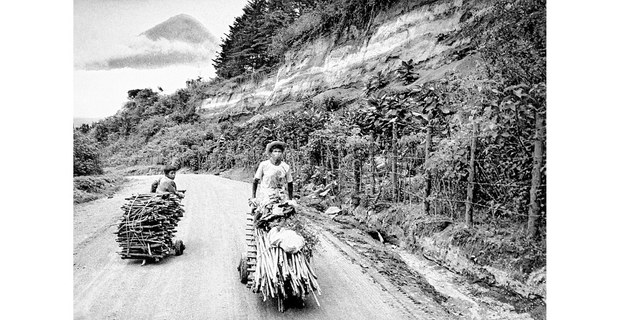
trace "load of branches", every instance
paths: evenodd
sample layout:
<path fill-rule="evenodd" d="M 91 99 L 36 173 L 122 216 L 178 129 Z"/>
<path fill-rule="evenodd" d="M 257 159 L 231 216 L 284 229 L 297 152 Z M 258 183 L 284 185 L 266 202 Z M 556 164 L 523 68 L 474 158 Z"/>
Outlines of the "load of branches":
<path fill-rule="evenodd" d="M 179 256 L 185 247 L 181 241 L 173 241 L 176 226 L 184 213 L 180 198 L 173 194 L 168 193 L 160 194 L 149 193 L 133 195 L 125 200 L 128 200 L 121 208 L 124 212 L 118 224 L 117 235 L 117 241 L 121 249 L 119 253 L 122 259 L 152 259 L 157 261 L 166 256 L 174 254 Z"/>
<path fill-rule="evenodd" d="M 308 294 L 312 294 L 319 305 L 315 292 L 321 294 L 317 276 L 311 265 L 308 253 L 311 250 L 303 249 L 293 253 L 287 252 L 281 247 L 274 247 L 270 246 L 270 238 L 267 232 L 261 229 L 256 229 L 255 234 L 258 252 L 256 269 L 252 289 L 255 292 L 261 292 L 265 301 L 268 297 L 286 299 L 291 297 L 291 295 L 302 299 Z"/>
<path fill-rule="evenodd" d="M 319 305 L 316 293 L 321 294 L 317 276 L 311 265 L 312 250 L 317 242 L 317 236 L 309 230 L 296 214 L 293 206 L 275 197 L 270 202 L 257 208 L 258 212 L 255 219 L 256 227 L 254 232 L 257 248 L 257 259 L 252 288 L 253 292 L 261 292 L 265 301 L 268 297 L 278 299 L 279 308 L 283 308 L 282 301 L 293 296 L 302 299 L 311 293 Z"/>

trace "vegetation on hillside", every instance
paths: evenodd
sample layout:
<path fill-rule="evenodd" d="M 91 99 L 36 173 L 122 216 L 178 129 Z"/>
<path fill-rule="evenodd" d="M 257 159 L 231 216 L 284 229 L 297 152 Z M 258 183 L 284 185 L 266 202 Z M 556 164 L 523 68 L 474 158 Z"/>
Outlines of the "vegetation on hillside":
<path fill-rule="evenodd" d="M 90 129 L 88 125 L 82 125 L 81 127 L 74 130 L 74 135 L 73 144 L 74 148 L 73 159 L 74 168 L 73 173 L 73 185 L 74 203 L 82 203 L 104 197 L 112 194 L 120 188 L 121 183 L 125 181 L 125 178 L 119 175 L 111 174 L 104 174 L 103 163 L 99 147 L 95 139 L 88 135 Z"/>
<path fill-rule="evenodd" d="M 108 174 L 102 175 L 95 176 L 91 175 L 85 176 L 76 176 L 73 180 L 73 200 L 74 204 L 83 203 L 105 197 L 110 196 L 120 189 L 122 184 L 126 181 L 126 178 L 122 176 L 114 174 Z"/>
<path fill-rule="evenodd" d="M 73 162 L 74 166 L 73 171 L 73 175 L 76 176 L 91 175 L 102 174 L 103 170 L 101 165 L 100 156 L 93 139 L 87 136 L 80 131 L 75 130 L 73 137 Z"/>
<path fill-rule="evenodd" d="M 321 36 L 327 36 L 334 37 L 336 43 L 347 38 L 342 36 L 367 33 L 372 21 L 378 13 L 389 8 L 400 1 L 396 0 L 381 1 L 373 0 L 250 0 L 243 10 L 243 14 L 236 18 L 228 33 L 222 41 L 221 48 L 213 64 L 218 78 L 227 79 L 257 73 L 269 73 L 283 61 L 284 55 L 290 48 L 295 48 Z"/>
<path fill-rule="evenodd" d="M 281 62 L 287 50 L 320 36 L 330 36 L 336 43 L 369 28 L 378 11 L 388 9 L 399 1 L 346 0 L 330 1 L 279 1 L 251 0 L 232 26 L 215 63 L 219 79 L 207 82 L 200 79 L 188 81 L 186 87 L 168 96 L 148 89 L 129 90 L 127 103 L 116 115 L 76 130 L 76 140 L 86 135 L 100 152 L 104 166 L 156 165 L 173 162 L 196 171 L 217 171 L 234 168 L 253 168 L 264 156 L 264 145 L 275 138 L 288 143 L 287 161 L 294 167 L 297 191 L 316 194 L 326 200 L 322 204 L 342 204 L 353 197 L 360 198 L 363 205 L 378 212 L 393 204 L 414 206 L 421 215 L 512 234 L 511 255 L 532 257 L 527 269 L 544 265 L 546 206 L 546 152 L 545 145 L 546 83 L 545 0 L 494 1 L 489 13 L 463 19 L 462 28 L 443 36 L 441 42 L 469 37 L 468 53 L 476 53 L 484 62 L 476 72 L 466 75 L 454 73 L 437 80 L 417 85 L 419 66 L 404 60 L 398 68 L 375 74 L 368 82 L 362 98 L 346 104 L 330 99 L 319 102 L 305 101 L 300 109 L 282 113 L 275 117 L 260 117 L 244 123 L 210 121 L 199 115 L 197 108 L 220 80 L 268 70 Z M 404 229 L 414 227 L 404 219 L 393 223 Z M 483 242 L 479 236 L 462 238 Z"/>

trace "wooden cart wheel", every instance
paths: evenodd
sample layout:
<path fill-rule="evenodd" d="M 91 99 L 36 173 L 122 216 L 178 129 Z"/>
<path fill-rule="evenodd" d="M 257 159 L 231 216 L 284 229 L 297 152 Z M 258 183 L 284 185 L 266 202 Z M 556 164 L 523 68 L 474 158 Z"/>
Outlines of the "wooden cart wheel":
<path fill-rule="evenodd" d="M 247 258 L 243 253 L 242 255 L 239 264 L 237 270 L 238 268 L 240 278 L 240 282 L 243 284 L 247 284 L 249 272 L 248 271 L 248 265 Z"/>
<path fill-rule="evenodd" d="M 184 245 L 182 240 L 177 240 L 176 242 L 175 240 L 174 247 L 175 251 L 175 255 L 178 256 L 182 255 L 185 248 L 185 245 Z"/>

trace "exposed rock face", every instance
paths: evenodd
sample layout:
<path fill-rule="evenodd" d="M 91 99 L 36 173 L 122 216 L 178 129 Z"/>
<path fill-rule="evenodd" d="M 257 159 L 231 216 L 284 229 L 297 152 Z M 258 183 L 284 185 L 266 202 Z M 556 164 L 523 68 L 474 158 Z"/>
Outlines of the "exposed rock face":
<path fill-rule="evenodd" d="M 286 101 L 306 99 L 328 90 L 336 88 L 347 88 L 346 96 L 342 100 L 362 94 L 365 82 L 377 72 L 396 68 L 401 62 L 411 60 L 419 65 L 421 78 L 417 82 L 423 82 L 439 77 L 448 71 L 471 66 L 477 60 L 472 56 L 461 57 L 455 53 L 468 43 L 470 39 L 459 39 L 448 41 L 440 41 L 444 36 L 459 29 L 460 25 L 476 15 L 483 14 L 487 5 L 482 3 L 464 5 L 462 0 L 443 0 L 412 8 L 397 7 L 378 16 L 375 21 L 376 29 L 368 39 L 349 40 L 343 45 L 335 46 L 333 39 L 321 38 L 308 44 L 302 49 L 288 53 L 283 64 L 275 73 L 259 81 L 248 81 L 232 88 L 223 87 L 215 96 L 204 101 L 201 108 L 233 112 L 244 110 L 253 110 L 261 104 L 267 109 Z"/>

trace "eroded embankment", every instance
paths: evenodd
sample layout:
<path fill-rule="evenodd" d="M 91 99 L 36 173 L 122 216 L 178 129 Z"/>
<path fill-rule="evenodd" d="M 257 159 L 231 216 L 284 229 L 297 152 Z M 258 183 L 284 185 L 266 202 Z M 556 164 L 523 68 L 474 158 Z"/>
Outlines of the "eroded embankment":
<path fill-rule="evenodd" d="M 348 101 L 359 98 L 364 90 L 364 83 L 376 73 L 394 69 L 400 65 L 402 61 L 411 61 L 418 67 L 420 78 L 417 82 L 422 83 L 439 77 L 449 71 L 468 69 L 475 63 L 476 57 L 463 52 L 470 40 L 466 38 L 445 40 L 446 36 L 460 29 L 463 24 L 487 11 L 488 5 L 486 1 L 474 3 L 465 3 L 461 0 L 441 0 L 402 3 L 378 15 L 370 27 L 371 31 L 367 36 L 356 30 L 350 30 L 344 37 L 347 41 L 338 44 L 336 39 L 324 37 L 315 40 L 287 53 L 283 65 L 276 71 L 271 74 L 238 83 L 232 80 L 219 85 L 215 93 L 203 101 L 201 108 L 208 113 L 223 116 L 242 115 L 241 120 L 246 121 L 257 115 L 271 114 L 301 106 L 298 102 L 338 88 L 342 92 L 338 92 L 334 95 Z"/>

